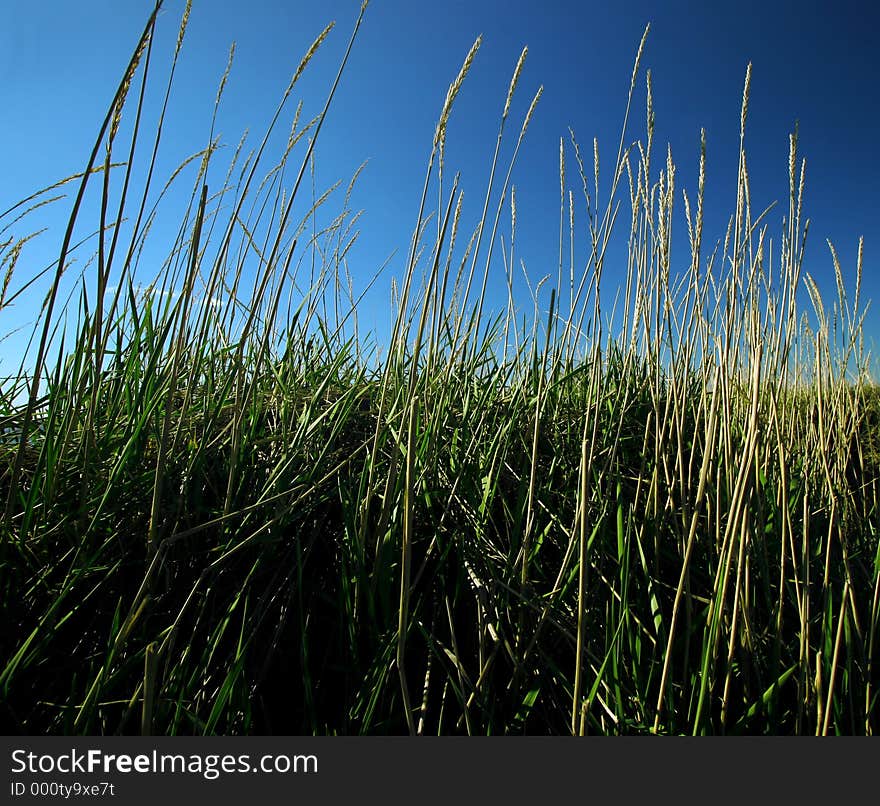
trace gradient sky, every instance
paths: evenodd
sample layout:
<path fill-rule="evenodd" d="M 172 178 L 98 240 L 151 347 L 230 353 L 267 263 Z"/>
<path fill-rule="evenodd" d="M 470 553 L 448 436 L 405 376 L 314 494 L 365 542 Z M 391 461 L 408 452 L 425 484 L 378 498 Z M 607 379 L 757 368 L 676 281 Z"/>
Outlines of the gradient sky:
<path fill-rule="evenodd" d="M 372 0 L 317 148 L 318 189 L 348 178 L 368 159 L 351 204 L 363 211 L 360 240 L 349 261 L 356 282 L 368 279 L 390 253 L 396 252 L 368 304 L 380 333 L 387 313 L 390 276 L 400 276 L 413 228 L 436 120 L 448 88 L 477 34 L 484 42 L 454 109 L 448 137 L 447 172 L 462 171 L 467 231 L 479 217 L 500 115 L 513 69 L 524 44 L 530 48 L 509 123 L 506 156 L 536 88 L 545 87 L 514 172 L 518 203 L 517 253 L 534 281 L 557 270 L 559 225 L 558 141 L 572 128 L 589 160 L 595 135 L 607 170 L 615 156 L 635 52 L 646 23 L 652 22 L 626 141 L 644 138 L 644 69 L 652 71 L 656 115 L 655 164 L 659 166 L 669 142 L 677 165 L 677 184 L 695 198 L 701 126 L 707 136 L 706 244 L 720 240 L 735 204 L 739 115 L 746 64 L 754 64 L 746 143 L 755 209 L 779 200 L 768 221 L 775 246 L 788 205 L 788 134 L 799 120 L 801 154 L 808 162 L 804 212 L 812 220 L 805 263 L 830 301 L 836 293 L 827 237 L 839 251 L 848 288 L 854 288 L 858 238 L 865 237 L 863 295 L 880 303 L 880 224 L 880 162 L 877 158 L 879 50 L 871 39 L 880 28 L 880 5 L 866 2 L 827 4 L 800 2 L 543 2 Z M 150 0 L 45 0 L 41 3 L 6 2 L 0 34 L 0 89 L 5 124 L 0 129 L 0 212 L 40 187 L 82 169 L 120 75 L 153 4 Z M 185 156 L 205 145 L 216 88 L 234 40 L 236 55 L 218 125 L 230 152 L 247 126 L 259 138 L 304 51 L 330 19 L 338 24 L 306 74 L 298 92 L 312 115 L 320 109 L 357 15 L 361 1 L 195 0 L 174 90 L 159 168 L 162 181 Z M 36 269 L 56 257 L 70 198 L 57 207 L 56 229 L 35 242 L 12 282 L 15 289 Z M 184 0 L 167 0 L 160 20 L 155 63 L 168 62 Z M 0 313 L 0 334 L 34 317 L 40 299 Z M 19 335 L 0 343 L 0 376 L 15 370 L 24 345 Z M 685 267 L 690 260 L 683 218 L 673 236 L 673 260 Z M 571 161 L 567 178 L 584 225 L 580 183 Z M 880 348 L 880 315 L 870 310 L 866 332 Z M 503 273 L 493 274 L 493 300 L 504 300 Z M 622 270 L 608 266 L 605 283 L 621 282 Z"/>

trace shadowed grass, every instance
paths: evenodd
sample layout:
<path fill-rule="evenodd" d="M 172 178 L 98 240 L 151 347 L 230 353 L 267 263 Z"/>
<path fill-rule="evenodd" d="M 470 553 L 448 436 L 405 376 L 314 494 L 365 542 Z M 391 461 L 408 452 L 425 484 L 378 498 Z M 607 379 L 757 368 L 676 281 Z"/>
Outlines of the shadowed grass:
<path fill-rule="evenodd" d="M 649 72 L 646 139 L 625 146 L 645 37 L 639 46 L 616 161 L 603 188 L 596 142 L 590 177 L 574 134 L 560 144 L 560 171 L 576 164 L 586 207 L 587 261 L 576 266 L 574 201 L 562 180 L 559 270 L 545 310 L 536 284 L 532 319 L 519 313 L 512 296 L 517 208 L 510 172 L 541 93 L 534 95 L 506 170 L 494 155 L 481 219 L 464 232 L 458 178 L 444 184 L 443 159 L 451 108 L 480 46 L 475 42 L 441 109 L 404 278 L 392 291 L 396 306 L 390 348 L 382 359 L 358 323 L 359 299 L 346 260 L 355 237 L 348 196 L 328 226 L 317 223 L 333 192 L 304 199 L 302 186 L 336 83 L 318 117 L 303 123 L 299 105 L 281 161 L 266 168 L 262 155 L 300 75 L 331 29 L 322 32 L 297 69 L 263 140 L 253 152 L 238 144 L 219 188 L 206 185 L 219 143 L 213 131 L 153 200 L 150 191 L 162 124 L 157 127 L 139 200 L 108 180 L 115 167 L 135 170 L 156 14 L 150 17 L 83 172 L 72 178 L 79 190 L 35 329 L 36 369 L 23 367 L 1 392 L 0 493 L 6 503 L 0 534 L 0 718 L 8 732 L 73 734 L 414 733 L 422 734 L 709 733 L 869 734 L 876 731 L 880 605 L 880 392 L 867 381 L 861 341 L 861 250 L 852 301 L 832 246 L 839 298 L 828 309 L 802 264 L 806 234 L 796 132 L 791 139 L 789 208 L 777 246 L 751 208 L 745 146 L 750 70 L 743 94 L 737 204 L 723 243 L 707 256 L 703 237 L 704 137 L 695 203 L 683 192 L 691 256 L 684 265 L 670 256 L 676 173 L 670 151 L 656 172 Z M 197 173 L 166 261 L 147 285 L 139 262 L 159 203 L 192 165 Z M 17 285 L 31 234 L 13 235 L 56 186 L 5 212 L 0 233 L 1 309 L 34 281 Z M 626 282 L 613 313 L 600 308 L 607 250 L 620 217 L 629 218 Z M 66 301 L 60 298 L 75 230 L 85 216 L 97 231 L 96 260 Z M 510 300 L 505 314 L 490 314 L 486 298 L 494 247 L 499 248 Z M 526 55 L 523 50 L 501 113 L 500 143 Z M 80 206 L 89 181 L 102 182 L 97 210 Z M 173 59 L 183 45 L 186 9 Z M 509 240 L 500 234 L 509 208 Z"/>

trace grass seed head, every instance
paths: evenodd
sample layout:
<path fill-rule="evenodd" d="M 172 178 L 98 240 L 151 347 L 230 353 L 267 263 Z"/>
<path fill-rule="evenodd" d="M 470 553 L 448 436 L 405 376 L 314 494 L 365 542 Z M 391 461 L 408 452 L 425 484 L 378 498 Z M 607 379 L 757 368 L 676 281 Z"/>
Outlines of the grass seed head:
<path fill-rule="evenodd" d="M 192 4 L 192 0 L 187 0 L 179 28 L 175 51 L 175 56 L 180 52 L 183 42 L 191 11 Z"/>
<path fill-rule="evenodd" d="M 515 90 L 517 84 L 528 52 L 528 47 L 524 47 L 518 61 L 510 84 L 503 112 L 502 119 L 506 119 Z"/>
<path fill-rule="evenodd" d="M 482 34 L 475 41 L 466 57 L 462 66 L 456 78 L 449 87 L 442 109 L 435 136 L 435 146 L 439 145 L 442 150 L 445 140 L 445 135 L 452 106 L 471 67 L 475 56 L 482 43 Z"/>

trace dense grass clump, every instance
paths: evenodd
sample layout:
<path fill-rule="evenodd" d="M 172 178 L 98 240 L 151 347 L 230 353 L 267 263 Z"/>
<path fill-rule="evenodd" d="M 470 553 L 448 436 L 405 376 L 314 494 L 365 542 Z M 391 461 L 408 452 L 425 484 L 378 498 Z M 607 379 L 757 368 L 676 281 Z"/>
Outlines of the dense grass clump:
<path fill-rule="evenodd" d="M 649 73 L 646 140 L 625 149 L 623 134 L 605 208 L 596 210 L 588 188 L 599 187 L 598 155 L 588 179 L 576 141 L 562 149 L 574 153 L 587 203 L 591 250 L 585 270 L 560 272 L 548 308 L 522 320 L 512 302 L 506 314 L 493 318 L 484 301 L 502 210 L 510 209 L 512 243 L 517 205 L 506 178 L 499 192 L 490 179 L 485 215 L 464 237 L 457 183 L 445 188 L 435 170 L 442 162 L 449 112 L 480 41 L 450 88 L 435 137 L 406 273 L 394 290 L 396 320 L 384 358 L 358 328 L 358 300 L 346 268 L 353 233 L 349 201 L 327 229 L 310 226 L 325 198 L 302 202 L 301 183 L 331 99 L 309 123 L 296 113 L 289 144 L 278 165 L 259 169 L 262 151 L 236 151 L 220 190 L 204 185 L 216 152 L 213 128 L 167 261 L 146 290 L 136 273 L 152 219 L 150 179 L 139 200 L 108 182 L 115 148 L 124 157 L 125 189 L 134 161 L 137 122 L 122 148 L 119 124 L 130 88 L 146 78 L 155 14 L 149 20 L 84 171 L 67 182 L 80 189 L 33 337 L 37 361 L 1 390 L 0 719 L 6 732 L 213 734 L 871 733 L 878 729 L 880 391 L 865 380 L 860 300 L 848 300 L 833 251 L 841 298 L 827 311 L 803 265 L 802 171 L 793 134 L 790 154 L 791 205 L 775 250 L 760 217 L 753 217 L 741 148 L 737 204 L 721 253 L 703 254 L 703 153 L 693 209 L 683 193 L 691 248 L 690 268 L 677 275 L 669 252 L 676 175 L 670 154 L 654 179 Z M 622 200 L 630 206 L 627 283 L 613 318 L 599 308 L 605 255 Z M 59 295 L 76 222 L 98 223 L 98 248 L 77 301 Z M 8 235 L 26 219 L 18 207 L 2 220 L 3 307 L 20 272 L 28 235 Z M 98 211 L 81 207 L 87 182 L 103 183 Z M 501 118 L 503 130 L 524 59 L 519 60 Z M 320 34 L 279 107 L 327 33 Z M 741 115 L 744 135 L 750 76 L 747 74 Z M 811 299 L 809 317 L 799 308 L 803 288 Z M 488 213 L 492 192 L 501 197 L 495 219 Z M 438 193 L 436 211 L 426 209 L 429 191 Z M 297 226 L 295 201 L 309 212 Z"/>

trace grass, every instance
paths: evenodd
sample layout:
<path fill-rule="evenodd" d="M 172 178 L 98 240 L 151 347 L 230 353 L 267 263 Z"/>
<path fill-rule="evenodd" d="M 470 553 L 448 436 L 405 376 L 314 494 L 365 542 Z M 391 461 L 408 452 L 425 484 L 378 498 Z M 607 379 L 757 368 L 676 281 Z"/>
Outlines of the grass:
<path fill-rule="evenodd" d="M 192 168 L 197 175 L 167 260 L 145 292 L 140 259 L 157 209 L 152 174 L 160 135 L 119 127 L 124 111 L 141 111 L 156 14 L 149 19 L 83 172 L 65 181 L 77 195 L 32 338 L 37 360 L 2 388 L 0 603 L 0 721 L 9 733 L 286 734 L 873 734 L 878 728 L 880 585 L 880 391 L 866 381 L 860 298 L 849 299 L 832 249 L 840 297 L 828 308 L 802 267 L 807 224 L 800 209 L 805 176 L 791 135 L 789 209 L 777 246 L 751 207 L 744 144 L 750 75 L 744 85 L 738 200 L 724 243 L 707 256 L 703 241 L 704 147 L 696 196 L 683 193 L 692 258 L 680 275 L 669 251 L 676 173 L 669 153 L 656 175 L 649 73 L 646 137 L 626 148 L 626 120 L 601 209 L 598 149 L 590 176 L 574 137 L 559 147 L 581 176 L 588 213 L 590 265 L 563 277 L 566 207 L 561 210 L 560 267 L 548 309 L 524 316 L 512 303 L 498 316 L 484 306 L 495 244 L 511 289 L 516 218 L 515 194 L 495 155 L 482 219 L 465 232 L 457 187 L 442 175 L 447 118 L 480 40 L 467 57 L 441 111 L 405 275 L 392 289 L 397 321 L 383 358 L 362 331 L 346 255 L 355 236 L 348 197 L 331 225 L 318 232 L 317 213 L 327 198 L 303 198 L 315 142 L 335 88 L 318 118 L 302 122 L 298 106 L 288 148 L 277 165 L 263 166 L 263 147 L 236 150 L 221 188 L 204 185 L 218 151 L 215 136 L 169 179 L 158 200 Z M 56 189 L 51 187 L 6 212 L 0 221 L 4 308 L 30 285 L 15 286 L 31 234 L 12 235 Z M 621 217 L 629 217 L 627 281 L 612 315 L 600 308 L 606 250 Z M 97 221 L 97 250 L 75 297 L 60 299 L 76 223 Z M 135 145 L 152 150 L 139 197 L 130 194 Z M 269 129 L 273 129 L 326 30 L 303 60 Z M 97 209 L 81 207 L 88 182 L 102 185 Z M 500 123 L 503 133 L 525 53 L 516 67 Z M 638 80 L 643 38 L 633 71 L 630 102 Z M 300 224 L 292 217 L 295 201 L 309 211 Z M 519 129 L 521 142 L 540 92 Z M 186 9 L 173 61 L 184 41 Z"/>

